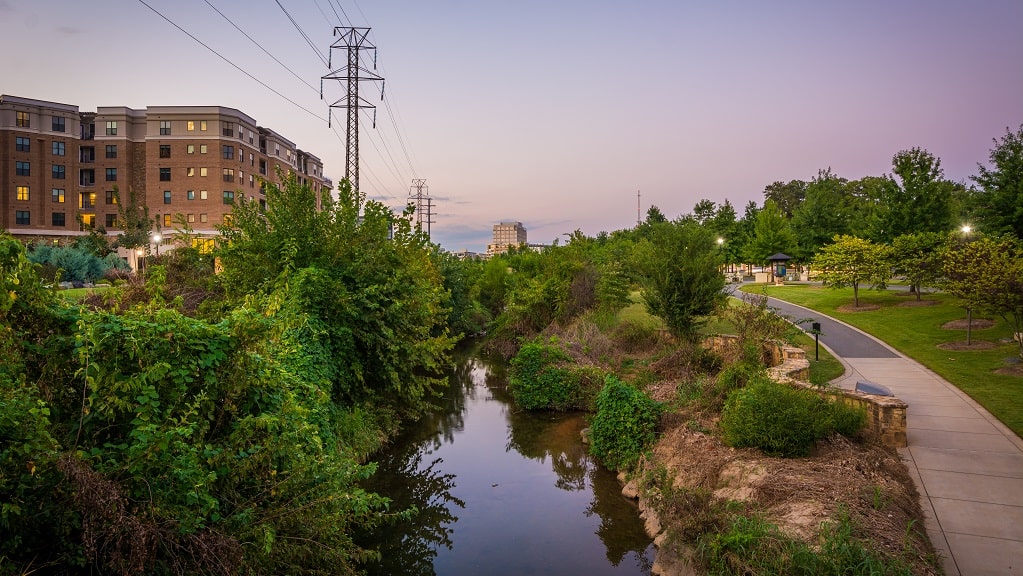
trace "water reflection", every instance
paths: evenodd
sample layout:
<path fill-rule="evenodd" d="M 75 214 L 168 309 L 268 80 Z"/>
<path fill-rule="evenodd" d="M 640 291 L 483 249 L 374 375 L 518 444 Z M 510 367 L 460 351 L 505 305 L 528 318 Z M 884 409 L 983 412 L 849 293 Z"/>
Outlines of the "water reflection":
<path fill-rule="evenodd" d="M 417 423 L 396 440 L 391 450 L 377 458 L 379 469 L 366 487 L 392 498 L 394 511 L 414 506 L 420 511 L 414 518 L 360 538 L 361 544 L 381 550 L 382 562 L 367 566 L 368 574 L 415 575 L 486 573 L 490 576 L 510 574 L 649 574 L 653 553 L 634 504 L 622 497 L 615 476 L 592 461 L 578 435 L 586 422 L 579 414 L 539 414 L 516 410 L 507 391 L 506 365 L 502 361 L 467 353 L 450 374 L 451 385 L 440 403 L 441 409 Z"/>

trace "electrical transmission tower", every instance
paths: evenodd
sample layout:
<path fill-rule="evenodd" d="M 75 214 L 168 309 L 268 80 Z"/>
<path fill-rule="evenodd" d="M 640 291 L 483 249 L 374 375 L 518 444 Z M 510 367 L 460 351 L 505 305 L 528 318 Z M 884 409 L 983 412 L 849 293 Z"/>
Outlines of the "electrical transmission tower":
<path fill-rule="evenodd" d="M 381 81 L 381 101 L 383 98 L 384 78 L 362 67 L 360 63 L 360 52 L 366 50 L 373 51 L 374 70 L 376 66 L 376 47 L 371 44 L 367 38 L 370 28 L 366 27 L 334 27 L 334 37 L 340 37 L 331 44 L 328 59 L 328 68 L 332 70 L 321 78 L 321 100 L 323 96 L 323 80 L 336 80 L 344 83 L 346 89 L 345 96 L 330 104 L 330 108 L 347 108 L 346 159 L 345 176 L 355 190 L 359 190 L 359 109 L 366 108 L 374 110 L 373 127 L 376 123 L 376 106 L 359 96 L 359 83 L 365 81 Z M 344 49 L 347 53 L 346 64 L 335 71 L 332 67 L 332 56 L 335 49 Z M 328 126 L 330 126 L 331 111 L 328 110 Z"/>
<path fill-rule="evenodd" d="M 427 237 L 429 240 L 431 233 L 432 215 L 432 200 L 429 196 L 428 188 L 425 179 L 413 179 L 409 197 L 415 203 L 416 221 L 417 226 L 421 231 L 425 222 Z"/>

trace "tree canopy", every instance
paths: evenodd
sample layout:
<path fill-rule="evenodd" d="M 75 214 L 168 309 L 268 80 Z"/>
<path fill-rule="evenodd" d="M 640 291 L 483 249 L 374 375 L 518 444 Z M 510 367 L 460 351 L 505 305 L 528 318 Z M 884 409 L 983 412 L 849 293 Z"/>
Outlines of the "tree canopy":
<path fill-rule="evenodd" d="M 854 306 L 859 308 L 858 289 L 862 283 L 869 283 L 877 287 L 884 287 L 891 274 L 889 262 L 889 249 L 886 245 L 875 244 L 866 239 L 845 235 L 835 236 L 833 243 L 822 248 L 814 258 L 813 265 L 818 271 L 818 278 L 826 285 L 832 288 L 852 287 L 854 292 Z"/>
<path fill-rule="evenodd" d="M 979 225 L 980 229 L 992 234 L 1012 233 L 1018 238 L 1023 238 L 1023 124 L 1017 131 L 1013 132 L 1008 129 L 1000 141 L 996 139 L 989 155 L 990 167 L 978 163 L 979 174 L 972 178 L 982 189 L 976 196 L 980 220 Z"/>

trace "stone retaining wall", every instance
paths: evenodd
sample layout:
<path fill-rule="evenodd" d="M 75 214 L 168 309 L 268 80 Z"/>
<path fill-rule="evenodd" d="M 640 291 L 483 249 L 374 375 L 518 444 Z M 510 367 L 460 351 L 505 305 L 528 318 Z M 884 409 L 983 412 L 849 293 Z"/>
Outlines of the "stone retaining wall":
<path fill-rule="evenodd" d="M 872 395 L 834 387 L 818 387 L 808 382 L 809 374 L 809 364 L 804 350 L 777 342 L 765 343 L 763 353 L 770 366 L 768 371 L 772 379 L 779 382 L 811 390 L 835 401 L 840 401 L 865 409 L 867 416 L 867 434 L 884 446 L 899 448 L 907 446 L 906 403 L 896 397 Z M 738 338 L 730 335 L 719 335 L 707 338 L 704 342 L 708 348 L 720 352 L 737 344 Z"/>

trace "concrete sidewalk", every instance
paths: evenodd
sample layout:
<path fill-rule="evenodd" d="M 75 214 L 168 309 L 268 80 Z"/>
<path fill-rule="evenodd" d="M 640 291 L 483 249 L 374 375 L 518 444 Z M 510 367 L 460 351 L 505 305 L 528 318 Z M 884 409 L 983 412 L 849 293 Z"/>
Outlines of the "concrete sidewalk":
<path fill-rule="evenodd" d="M 847 372 L 836 384 L 851 389 L 859 379 L 884 385 L 907 404 L 908 447 L 899 450 L 921 494 L 921 503 L 926 516 L 925 526 L 932 542 L 942 556 L 946 573 L 951 576 L 1023 574 L 1023 441 L 967 395 L 934 373 L 869 335 L 837 320 L 807 309 L 772 299 L 768 303 L 789 316 L 821 321 L 830 341 L 824 345 L 846 364 Z M 870 350 L 870 353 L 849 357 L 838 354 L 835 350 Z M 885 352 L 876 352 L 878 344 Z"/>

